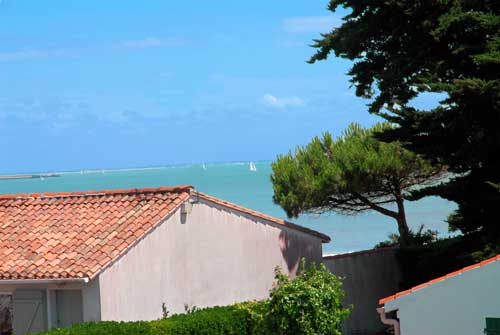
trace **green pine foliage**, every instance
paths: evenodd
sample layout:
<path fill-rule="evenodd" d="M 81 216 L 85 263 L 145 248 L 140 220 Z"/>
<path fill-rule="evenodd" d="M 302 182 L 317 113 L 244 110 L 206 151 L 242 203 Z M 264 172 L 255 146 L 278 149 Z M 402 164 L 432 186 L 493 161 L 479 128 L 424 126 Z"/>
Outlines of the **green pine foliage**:
<path fill-rule="evenodd" d="M 341 7 L 346 8 L 349 13 L 340 27 L 322 35 L 313 45 L 317 50 L 310 63 L 327 59 L 331 53 L 354 62 L 349 74 L 357 95 L 371 100 L 368 110 L 399 126 L 386 131 L 379 137 L 386 141 L 398 141 L 405 144 L 409 149 L 438 164 L 447 166 L 454 176 L 441 184 L 423 189 L 417 196 L 437 195 L 456 202 L 460 207 L 449 219 L 450 226 L 465 233 L 500 238 L 500 226 L 497 213 L 500 196 L 488 183 L 498 184 L 500 180 L 500 134 L 497 127 L 500 122 L 500 0 L 440 0 L 418 1 L 389 0 L 385 1 L 331 0 L 329 8 L 332 12 Z M 439 93 L 444 97 L 437 107 L 422 110 L 411 107 L 412 100 L 422 93 Z"/>
<path fill-rule="evenodd" d="M 356 214 L 363 211 L 374 210 L 395 219 L 403 243 L 410 233 L 406 220 L 404 201 L 416 187 L 432 183 L 440 176 L 443 169 L 433 166 L 419 156 L 406 149 L 398 142 L 387 143 L 379 141 L 374 135 L 392 127 L 387 123 L 376 125 L 372 128 L 366 129 L 357 124 L 351 124 L 336 140 L 327 132 L 321 138 L 316 137 L 306 146 L 297 148 L 295 152 L 280 156 L 272 165 L 273 172 L 271 178 L 274 190 L 274 201 L 282 207 L 291 218 L 303 213 L 320 213 L 332 211 L 342 214 Z M 396 205 L 394 209 L 389 209 L 387 205 Z"/>

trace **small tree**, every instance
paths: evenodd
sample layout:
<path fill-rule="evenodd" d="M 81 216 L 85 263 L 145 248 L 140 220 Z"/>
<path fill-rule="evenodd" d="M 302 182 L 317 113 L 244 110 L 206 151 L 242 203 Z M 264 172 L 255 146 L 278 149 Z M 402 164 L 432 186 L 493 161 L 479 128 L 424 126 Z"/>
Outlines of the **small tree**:
<path fill-rule="evenodd" d="M 329 133 L 325 133 L 322 138 L 315 137 L 307 146 L 297 148 L 294 154 L 290 153 L 280 156 L 272 165 L 273 173 L 271 177 L 274 190 L 274 202 L 283 207 L 289 217 L 295 217 L 302 213 L 321 213 L 332 211 L 349 215 L 356 214 L 364 211 L 373 210 L 397 220 L 400 242 L 404 243 L 410 232 L 406 219 L 404 201 L 416 186 L 421 186 L 434 180 L 443 169 L 434 167 L 417 155 L 407 150 L 398 142 L 388 143 L 380 142 L 373 135 L 389 128 L 389 123 L 375 125 L 372 129 L 365 129 L 357 124 L 351 124 L 336 141 Z M 391 204 L 396 204 L 395 211 L 385 206 Z"/>
<path fill-rule="evenodd" d="M 271 297 L 269 301 L 269 318 L 271 329 L 278 334 L 297 335 L 340 335 L 342 324 L 349 314 L 349 310 L 341 306 L 344 295 L 341 281 L 334 275 L 327 270 L 323 263 L 318 267 L 313 265 L 306 269 L 304 259 L 302 259 L 301 269 L 297 277 L 292 281 L 278 269 L 276 273 L 277 285 L 271 291 Z"/>

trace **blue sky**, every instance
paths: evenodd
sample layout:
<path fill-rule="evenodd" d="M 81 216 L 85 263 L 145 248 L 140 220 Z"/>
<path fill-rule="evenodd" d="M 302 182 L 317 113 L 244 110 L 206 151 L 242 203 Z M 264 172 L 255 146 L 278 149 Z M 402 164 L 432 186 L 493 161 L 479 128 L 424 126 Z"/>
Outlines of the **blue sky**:
<path fill-rule="evenodd" d="M 353 120 L 368 126 L 379 119 L 366 113 L 366 101 L 354 96 L 346 75 L 349 63 L 343 60 L 329 61 L 310 65 L 305 62 L 315 52 L 309 45 L 315 37 L 339 22 L 342 15 L 326 11 L 327 1 L 291 0 L 263 1 L 187 1 L 1 0 L 0 6 L 0 138 L 2 145 L 0 173 L 148 166 L 197 162 L 267 160 L 307 142 L 315 135 L 327 130 L 337 133 Z"/>

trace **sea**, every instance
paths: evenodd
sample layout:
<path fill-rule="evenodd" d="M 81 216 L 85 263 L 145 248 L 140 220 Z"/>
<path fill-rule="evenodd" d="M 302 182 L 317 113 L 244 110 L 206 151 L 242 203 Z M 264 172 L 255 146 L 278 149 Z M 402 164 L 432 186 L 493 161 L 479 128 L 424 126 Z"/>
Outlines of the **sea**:
<path fill-rule="evenodd" d="M 273 191 L 270 179 L 271 161 L 257 161 L 254 169 L 250 162 L 239 162 L 180 165 L 148 168 L 88 170 L 65 172 L 57 172 L 58 177 L 43 177 L 27 179 L 0 180 L 0 194 L 39 193 L 52 192 L 100 190 L 185 185 L 190 185 L 199 191 L 280 218 L 287 219 L 285 212 L 272 201 Z M 317 215 L 302 215 L 289 221 L 329 235 L 333 241 L 323 245 L 324 254 L 334 254 L 358 251 L 372 248 L 379 242 L 387 239 L 388 235 L 397 232 L 396 220 L 374 212 L 370 211 L 353 216 L 348 216 L 332 213 Z M 427 229 L 437 230 L 441 237 L 449 235 L 446 217 L 457 207 L 454 203 L 435 197 L 430 197 L 414 202 L 406 202 L 407 219 L 412 229 L 417 229 L 422 225 Z"/>

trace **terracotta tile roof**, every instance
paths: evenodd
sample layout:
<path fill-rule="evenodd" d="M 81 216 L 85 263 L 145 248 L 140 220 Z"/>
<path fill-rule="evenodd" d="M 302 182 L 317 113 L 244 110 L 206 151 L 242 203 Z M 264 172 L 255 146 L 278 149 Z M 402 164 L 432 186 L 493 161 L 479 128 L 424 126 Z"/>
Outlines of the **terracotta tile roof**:
<path fill-rule="evenodd" d="M 325 242 L 331 240 L 327 235 L 204 194 L 193 191 L 191 186 L 148 188 L 139 189 L 5 195 L 0 195 L 0 274 L 0 280 L 27 279 L 93 278 L 113 262 L 158 225 L 184 202 L 194 195 L 220 205 L 266 220 L 319 237 Z"/>
<path fill-rule="evenodd" d="M 282 225 L 291 229 L 297 230 L 320 238 L 322 242 L 327 243 L 331 241 L 329 236 L 308 228 L 300 226 L 282 219 L 277 218 L 251 209 L 246 208 L 236 204 L 223 200 L 204 194 L 200 192 L 193 192 L 193 195 L 198 196 L 201 198 L 224 207 L 229 208 L 242 213 L 255 217 L 269 221 L 279 225 Z"/>
<path fill-rule="evenodd" d="M 0 280 L 15 279 L 92 278 L 127 251 L 133 245 L 190 197 L 190 185 L 171 188 L 165 188 L 80 192 L 8 195 L 0 196 L 0 271 Z"/>
<path fill-rule="evenodd" d="M 379 304 L 383 305 L 388 302 L 396 299 L 402 296 L 412 293 L 421 289 L 429 286 L 435 283 L 443 281 L 449 278 L 454 277 L 463 273 L 483 266 L 490 263 L 500 260 L 500 254 L 498 255 L 480 262 L 461 269 L 447 274 L 443 276 L 436 278 L 432 280 L 416 286 L 404 291 L 402 291 L 390 296 L 379 300 Z"/>

